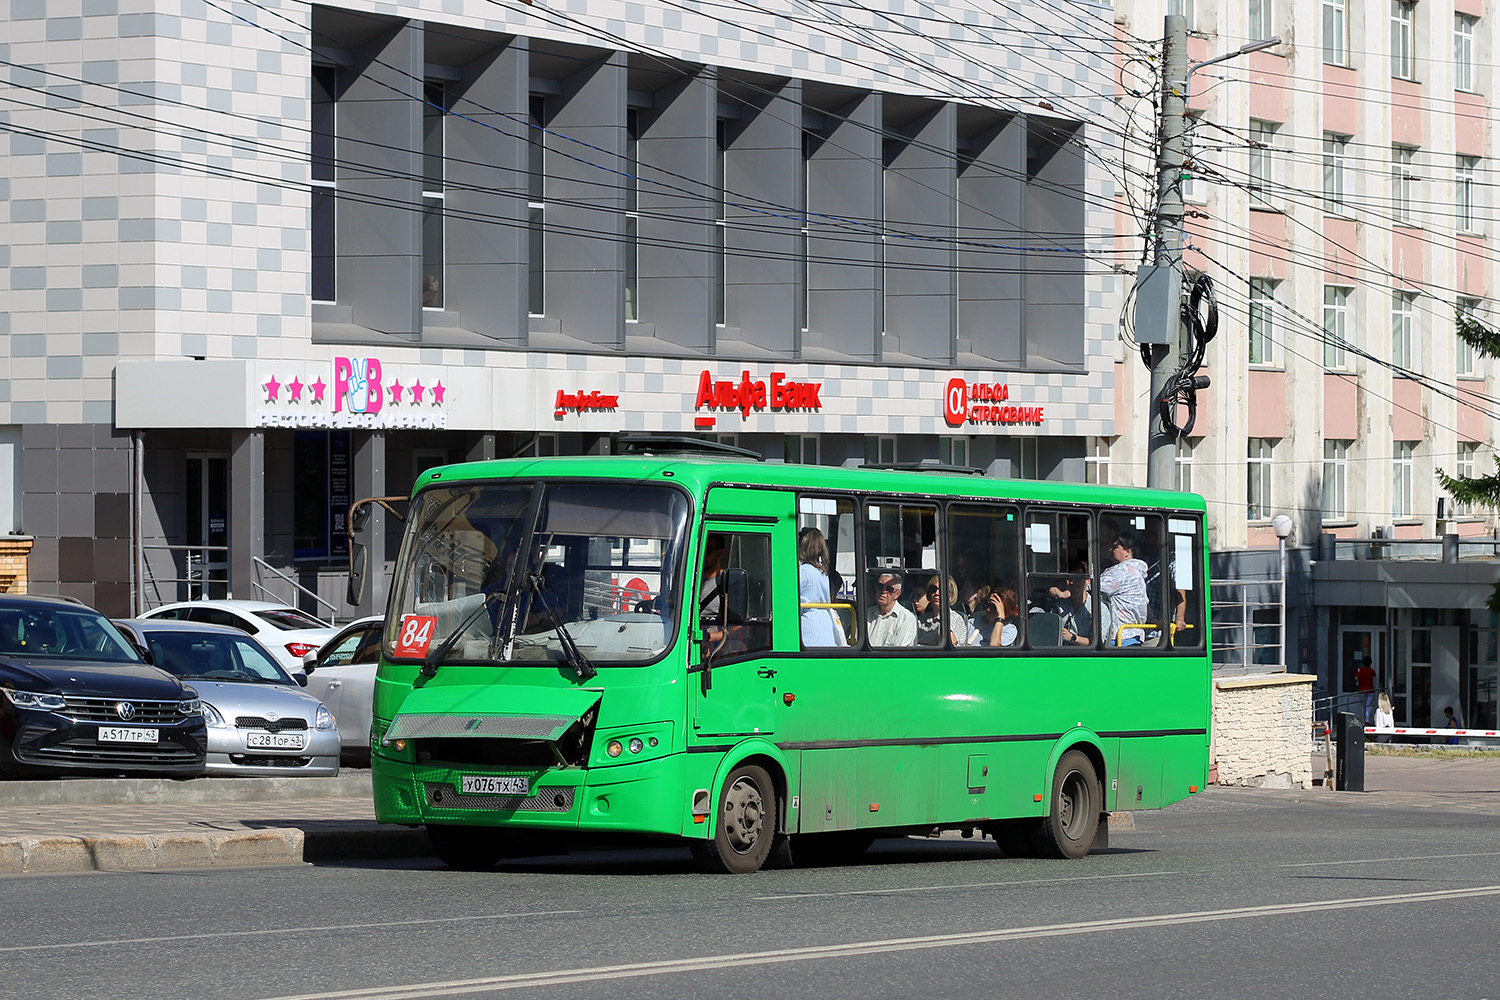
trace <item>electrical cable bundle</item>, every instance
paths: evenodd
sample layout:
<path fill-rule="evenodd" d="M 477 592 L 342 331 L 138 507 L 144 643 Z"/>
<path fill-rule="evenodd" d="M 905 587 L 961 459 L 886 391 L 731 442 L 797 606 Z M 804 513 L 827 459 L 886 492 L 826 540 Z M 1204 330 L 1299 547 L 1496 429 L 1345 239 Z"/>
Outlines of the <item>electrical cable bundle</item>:
<path fill-rule="evenodd" d="M 1160 409 L 1163 427 L 1170 436 L 1177 440 L 1190 434 L 1196 420 L 1197 390 L 1209 386 L 1209 377 L 1196 374 L 1204 362 L 1207 346 L 1217 333 L 1218 311 L 1211 278 L 1206 274 L 1200 274 L 1193 279 L 1190 292 L 1181 309 L 1181 318 L 1190 330 L 1191 344 L 1180 360 L 1178 367 L 1166 381 L 1162 393 L 1156 402 Z M 1186 422 L 1179 427 L 1176 420 L 1178 406 L 1187 408 Z"/>

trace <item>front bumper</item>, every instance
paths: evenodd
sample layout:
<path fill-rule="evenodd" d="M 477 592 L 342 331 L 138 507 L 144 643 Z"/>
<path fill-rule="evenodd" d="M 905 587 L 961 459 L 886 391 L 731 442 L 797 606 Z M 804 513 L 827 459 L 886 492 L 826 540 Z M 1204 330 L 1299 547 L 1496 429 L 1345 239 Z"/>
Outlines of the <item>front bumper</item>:
<path fill-rule="evenodd" d="M 338 773 L 341 743 L 337 730 L 300 730 L 305 742 L 301 748 L 282 749 L 249 746 L 251 734 L 260 734 L 261 730 L 210 728 L 208 732 L 208 752 L 205 771 L 212 775 L 265 776 L 334 776 Z"/>
<path fill-rule="evenodd" d="M 177 777 L 195 776 L 204 772 L 207 738 L 202 716 L 187 717 L 178 723 L 112 727 L 156 730 L 157 740 L 152 743 L 103 742 L 99 738 L 102 723 L 80 721 L 57 713 L 11 708 L 0 717 L 0 772 L 22 776 L 55 773 L 138 773 Z"/>

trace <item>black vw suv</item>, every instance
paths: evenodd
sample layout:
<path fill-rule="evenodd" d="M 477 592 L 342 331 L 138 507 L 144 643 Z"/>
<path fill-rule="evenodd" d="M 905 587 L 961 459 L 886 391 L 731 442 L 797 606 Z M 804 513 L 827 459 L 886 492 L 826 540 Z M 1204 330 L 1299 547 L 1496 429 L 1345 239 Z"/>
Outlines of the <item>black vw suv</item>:
<path fill-rule="evenodd" d="M 149 664 L 144 654 L 105 617 L 88 607 L 58 598 L 0 594 L 0 776 L 19 776 L 52 773 L 148 773 L 169 776 L 189 776 L 203 773 L 206 751 L 206 729 L 197 694 L 172 675 Z"/>

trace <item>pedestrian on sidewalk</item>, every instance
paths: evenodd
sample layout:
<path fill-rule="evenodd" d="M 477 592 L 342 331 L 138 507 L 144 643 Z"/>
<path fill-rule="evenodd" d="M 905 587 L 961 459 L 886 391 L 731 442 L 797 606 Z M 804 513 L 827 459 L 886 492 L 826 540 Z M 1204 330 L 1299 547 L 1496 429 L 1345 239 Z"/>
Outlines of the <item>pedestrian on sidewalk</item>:
<path fill-rule="evenodd" d="M 1456 713 L 1453 707 L 1449 706 L 1444 708 L 1445 723 L 1444 728 L 1453 729 L 1462 729 L 1462 725 L 1459 717 Z M 1447 742 L 1451 745 L 1457 745 L 1459 741 L 1457 734 L 1449 737 Z"/>
<path fill-rule="evenodd" d="M 1371 721 L 1374 713 L 1376 697 L 1375 684 L 1375 672 L 1371 664 L 1371 660 L 1369 654 L 1361 654 L 1361 664 L 1355 672 L 1355 678 L 1358 692 L 1362 695 L 1363 707 L 1363 721 L 1368 725 Z"/>
<path fill-rule="evenodd" d="M 1376 741 L 1380 743 L 1388 743 L 1392 742 L 1395 725 L 1392 702 L 1387 692 L 1380 691 L 1374 718 L 1374 725 L 1376 732 Z"/>

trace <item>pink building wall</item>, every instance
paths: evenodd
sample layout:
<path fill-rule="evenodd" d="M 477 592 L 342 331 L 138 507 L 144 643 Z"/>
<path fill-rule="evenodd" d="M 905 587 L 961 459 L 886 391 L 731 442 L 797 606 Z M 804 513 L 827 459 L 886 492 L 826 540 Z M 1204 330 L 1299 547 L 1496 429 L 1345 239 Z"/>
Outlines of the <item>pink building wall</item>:
<path fill-rule="evenodd" d="M 1425 419 L 1423 411 L 1422 388 L 1420 383 L 1412 379 L 1398 378 L 1393 380 L 1392 403 L 1392 441 L 1420 441 L 1424 436 Z"/>
<path fill-rule="evenodd" d="M 1323 70 L 1323 130 L 1349 136 L 1357 135 L 1358 130 L 1357 122 L 1359 102 L 1357 94 L 1357 74 L 1353 69 L 1324 65 Z"/>
<path fill-rule="evenodd" d="M 1487 296 L 1488 280 L 1488 257 L 1484 240 L 1473 236 L 1459 235 L 1456 239 L 1457 250 L 1458 286 L 1464 294 L 1479 297 Z"/>
<path fill-rule="evenodd" d="M 1358 439 L 1358 379 L 1352 374 L 1325 373 L 1324 378 L 1324 397 L 1323 438 L 1350 441 Z"/>
<path fill-rule="evenodd" d="M 1359 281 L 1360 271 L 1356 255 L 1356 226 L 1353 219 L 1325 216 L 1323 223 L 1324 238 L 1325 282 L 1338 284 L 1353 285 Z"/>
<path fill-rule="evenodd" d="M 1391 142 L 1395 144 L 1417 147 L 1423 145 L 1424 138 L 1422 111 L 1422 84 L 1394 78 L 1391 82 Z"/>
<path fill-rule="evenodd" d="M 1249 93 L 1249 117 L 1276 122 L 1284 122 L 1287 117 L 1287 101 L 1286 58 L 1269 51 L 1250 53 L 1249 58 L 1250 86 Z"/>
<path fill-rule="evenodd" d="M 1457 436 L 1460 441 L 1469 442 L 1481 442 L 1484 438 L 1484 382 L 1479 379 L 1459 379 L 1457 383 Z"/>
<path fill-rule="evenodd" d="M 1474 156 L 1486 156 L 1485 129 L 1488 109 L 1482 96 L 1464 92 L 1455 92 L 1454 97 L 1455 152 L 1459 154 Z"/>
<path fill-rule="evenodd" d="M 1248 437 L 1280 439 L 1286 436 L 1286 372 L 1275 370 L 1252 369 L 1248 373 Z"/>
<path fill-rule="evenodd" d="M 1408 284 L 1408 290 L 1417 291 L 1424 278 L 1425 241 L 1423 231 L 1399 226 L 1392 229 L 1392 270 L 1396 276 Z"/>
<path fill-rule="evenodd" d="M 1281 279 L 1286 278 L 1287 216 L 1281 212 L 1251 211 L 1249 215 L 1250 222 L 1249 267 L 1251 276 Z"/>

